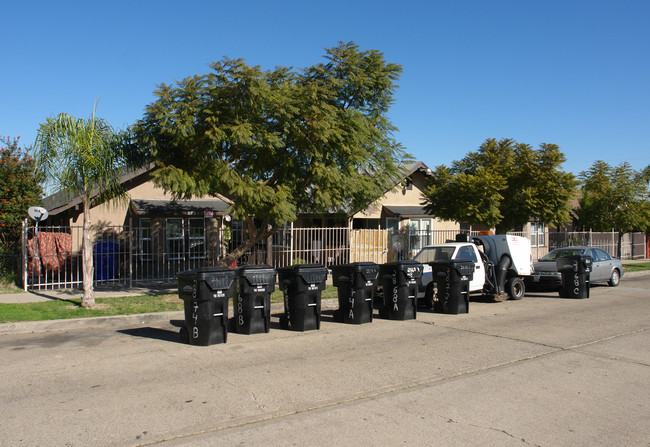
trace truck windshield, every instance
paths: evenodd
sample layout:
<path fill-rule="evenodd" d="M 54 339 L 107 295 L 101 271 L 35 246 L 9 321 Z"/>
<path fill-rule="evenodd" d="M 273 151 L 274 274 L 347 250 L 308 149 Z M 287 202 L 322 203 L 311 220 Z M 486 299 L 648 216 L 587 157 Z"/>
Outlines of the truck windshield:
<path fill-rule="evenodd" d="M 455 249 L 455 247 L 425 247 L 412 259 L 421 263 L 426 263 L 436 261 L 442 261 L 451 260 Z"/>

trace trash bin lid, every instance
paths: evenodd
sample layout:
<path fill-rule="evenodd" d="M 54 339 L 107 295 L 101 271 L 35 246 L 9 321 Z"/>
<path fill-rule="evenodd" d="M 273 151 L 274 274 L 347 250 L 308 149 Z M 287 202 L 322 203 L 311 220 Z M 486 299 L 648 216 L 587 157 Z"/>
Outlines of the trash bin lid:
<path fill-rule="evenodd" d="M 565 270 L 563 269 L 573 268 L 573 263 L 577 262 L 579 267 L 577 268 L 583 267 L 586 272 L 590 270 L 592 265 L 593 259 L 591 256 L 582 254 L 583 255 L 575 255 L 562 257 L 556 259 L 556 263 L 558 271 Z"/>
<path fill-rule="evenodd" d="M 343 264 L 331 266 L 334 283 L 340 277 L 350 275 L 351 278 L 355 274 L 360 274 L 364 281 L 368 282 L 377 281 L 379 274 L 380 266 L 373 262 L 354 262 L 356 263 Z"/>
<path fill-rule="evenodd" d="M 403 271 L 407 277 L 412 278 L 418 278 L 422 276 L 423 270 L 423 265 L 417 261 L 409 260 L 403 260 L 384 264 L 381 267 L 383 274 L 397 270 L 398 271 Z"/>
<path fill-rule="evenodd" d="M 203 267 L 201 268 L 177 272 L 176 278 L 191 281 L 204 281 L 210 285 L 211 289 L 229 289 L 236 276 L 236 271 L 225 267 Z"/>
<path fill-rule="evenodd" d="M 294 277 L 301 277 L 306 283 L 313 284 L 320 283 L 326 279 L 328 271 L 327 268 L 320 264 L 299 264 L 290 266 L 279 269 L 278 272 L 281 278 Z"/>
<path fill-rule="evenodd" d="M 276 271 L 271 265 L 251 265 L 249 266 L 242 266 L 237 269 L 237 275 L 244 278 L 252 285 L 267 285 L 272 283 L 275 284 Z"/>
<path fill-rule="evenodd" d="M 475 264 L 472 260 L 466 259 L 455 259 L 450 261 L 451 267 L 457 270 L 459 274 L 464 275 L 468 275 L 472 274 L 475 270 Z"/>

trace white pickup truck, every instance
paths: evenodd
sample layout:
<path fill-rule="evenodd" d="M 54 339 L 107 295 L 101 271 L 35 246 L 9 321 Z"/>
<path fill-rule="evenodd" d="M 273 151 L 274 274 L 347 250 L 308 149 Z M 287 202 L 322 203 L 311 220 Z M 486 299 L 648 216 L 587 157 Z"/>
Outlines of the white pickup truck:
<path fill-rule="evenodd" d="M 470 237 L 462 235 L 456 239 L 467 239 L 463 242 L 454 242 L 424 247 L 413 259 L 418 262 L 424 264 L 421 289 L 417 295 L 429 303 L 433 298 L 435 285 L 432 279 L 432 270 L 428 262 L 455 260 L 468 260 L 473 262 L 475 267 L 473 277 L 470 282 L 469 289 L 471 294 L 489 295 L 493 297 L 495 301 L 503 301 L 509 298 L 518 300 L 524 297 L 525 291 L 523 277 L 532 274 L 532 253 L 529 239 L 522 237 L 507 235 L 475 236 Z"/>

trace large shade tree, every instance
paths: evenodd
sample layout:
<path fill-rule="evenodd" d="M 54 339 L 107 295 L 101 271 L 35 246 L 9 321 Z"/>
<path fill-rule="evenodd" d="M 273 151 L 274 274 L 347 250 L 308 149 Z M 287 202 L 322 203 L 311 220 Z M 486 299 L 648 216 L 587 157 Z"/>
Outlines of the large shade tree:
<path fill-rule="evenodd" d="M 37 169 L 45 176 L 48 189 L 66 192 L 72 197 L 78 196 L 82 202 L 83 212 L 83 237 L 82 248 L 83 270 L 83 286 L 82 307 L 92 307 L 95 303 L 93 285 L 94 268 L 92 254 L 91 207 L 95 202 L 100 203 L 109 199 L 117 199 L 126 197 L 126 193 L 121 186 L 120 179 L 121 170 L 124 166 L 124 160 L 121 154 L 120 134 L 111 127 L 108 122 L 96 116 L 96 106 L 90 119 L 79 119 L 64 113 L 49 119 L 40 125 L 35 144 Z"/>
<path fill-rule="evenodd" d="M 439 166 L 434 170 L 434 174 L 424 193 L 423 204 L 427 212 L 442 218 L 495 228 L 498 233 L 504 233 L 527 223 L 532 218 L 548 224 L 559 225 L 569 220 L 569 202 L 575 193 L 575 176 L 560 169 L 565 157 L 556 144 L 541 144 L 538 149 L 511 139 L 487 139 L 476 152 L 471 152 L 459 161 L 454 161 L 451 167 Z"/>
<path fill-rule="evenodd" d="M 129 153 L 142 161 L 154 160 L 158 166 L 153 175 L 154 181 L 178 198 L 205 196 L 226 197 L 231 205 L 230 214 L 245 223 L 245 241 L 219 262 L 226 266 L 246 252 L 253 244 L 270 236 L 283 223 L 295 220 L 300 212 L 320 213 L 363 209 L 397 183 L 401 174 L 400 162 L 408 158 L 393 137 L 395 129 L 387 116 L 402 67 L 385 61 L 381 52 L 375 50 L 361 51 L 355 43 L 341 43 L 325 52 L 325 62 L 300 70 L 283 67 L 267 70 L 246 64 L 242 59 L 225 59 L 211 64 L 210 73 L 190 77 L 170 85 L 162 84 L 155 92 L 157 99 L 147 107 L 144 116 L 132 128 L 132 142 Z"/>
<path fill-rule="evenodd" d="M 621 247 L 623 234 L 632 231 L 648 231 L 650 227 L 650 169 L 635 171 L 627 161 L 614 167 L 600 160 L 593 163 L 590 169 L 580 174 L 582 197 L 578 211 L 579 223 L 582 227 L 598 231 L 608 231 L 615 230 L 619 232 L 619 254 Z"/>

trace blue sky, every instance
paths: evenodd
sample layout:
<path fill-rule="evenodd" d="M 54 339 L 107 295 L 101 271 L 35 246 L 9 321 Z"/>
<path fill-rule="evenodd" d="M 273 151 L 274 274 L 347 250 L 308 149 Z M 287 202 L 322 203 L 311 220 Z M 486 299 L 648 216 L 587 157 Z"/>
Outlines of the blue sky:
<path fill-rule="evenodd" d="M 486 138 L 512 138 L 536 147 L 542 142 L 558 144 L 568 159 L 563 168 L 577 174 L 601 159 L 613 165 L 628 161 L 635 170 L 650 166 L 650 2 L 646 0 L 579 1 L 531 0 L 498 1 L 412 1 L 356 0 L 315 2 L 295 1 L 118 1 L 105 2 L 81 1 L 28 1 L 3 4 L 3 36 L 0 45 L 4 66 L 0 74 L 0 135 L 20 136 L 23 147 L 33 144 L 40 123 L 62 111 L 86 119 L 99 97 L 98 114 L 117 128 L 124 128 L 141 117 L 144 107 L 153 101 L 156 85 L 208 71 L 208 64 L 225 56 L 245 59 L 248 63 L 270 69 L 278 65 L 304 67 L 323 61 L 324 49 L 353 40 L 363 49 L 376 49 L 384 53 L 386 60 L 404 66 L 390 119 L 400 129 L 396 137 L 414 157 L 432 167 L 450 163 L 477 149 Z"/>

